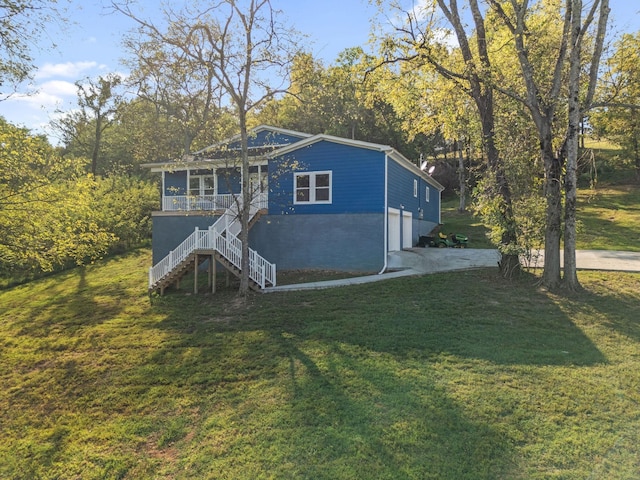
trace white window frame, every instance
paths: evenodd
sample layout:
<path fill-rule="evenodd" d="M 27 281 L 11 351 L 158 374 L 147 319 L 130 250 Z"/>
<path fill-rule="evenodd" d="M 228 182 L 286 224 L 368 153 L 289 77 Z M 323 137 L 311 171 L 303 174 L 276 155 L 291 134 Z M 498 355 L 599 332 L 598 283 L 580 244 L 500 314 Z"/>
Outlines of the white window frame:
<path fill-rule="evenodd" d="M 319 204 L 332 204 L 332 189 L 333 185 L 332 178 L 332 171 L 314 171 L 312 172 L 294 172 L 293 181 L 293 196 L 294 204 L 304 205 Z M 328 200 L 316 200 L 316 177 L 322 175 L 329 175 L 329 181 L 328 190 L 329 196 Z M 304 176 L 309 176 L 309 201 L 302 200 L 298 200 L 298 191 L 297 182 L 298 178 Z M 317 187 L 320 188 L 327 188 L 325 187 Z"/>
<path fill-rule="evenodd" d="M 416 199 L 418 195 L 418 183 L 417 179 L 414 179 L 413 182 L 413 195 Z"/>
<path fill-rule="evenodd" d="M 212 173 L 208 174 L 192 175 L 190 170 L 189 173 L 187 182 L 188 190 L 188 195 L 193 196 L 201 196 L 214 195 L 217 191 L 217 182 L 216 175 L 214 170 L 212 170 Z M 198 180 L 198 193 L 195 193 L 191 186 L 191 181 L 197 178 Z M 212 188 L 206 188 L 205 178 L 209 178 L 213 180 L 213 184 Z M 206 193 L 205 194 L 206 190 L 212 190 L 211 193 Z"/>
<path fill-rule="evenodd" d="M 425 200 L 427 203 L 430 202 L 430 190 L 428 184 L 425 188 Z"/>
<path fill-rule="evenodd" d="M 257 167 L 257 172 L 250 172 L 249 177 L 249 183 L 252 196 L 253 195 L 261 193 L 266 193 L 268 190 L 268 164 L 261 164 L 259 165 L 252 165 L 252 167 Z"/>

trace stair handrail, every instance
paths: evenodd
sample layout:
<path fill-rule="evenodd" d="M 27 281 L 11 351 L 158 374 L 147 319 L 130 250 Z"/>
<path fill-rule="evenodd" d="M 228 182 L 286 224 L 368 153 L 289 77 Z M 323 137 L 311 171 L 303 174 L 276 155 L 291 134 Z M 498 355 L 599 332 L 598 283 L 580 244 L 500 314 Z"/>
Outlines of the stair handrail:
<path fill-rule="evenodd" d="M 152 289 L 160 281 L 172 272 L 178 265 L 184 261 L 197 249 L 209 249 L 217 252 L 241 271 L 242 243 L 233 230 L 237 228 L 239 216 L 238 212 L 242 207 L 242 200 L 235 202 L 206 230 L 201 230 L 197 227 L 183 242 L 160 261 L 149 269 L 149 288 Z M 249 277 L 264 289 L 267 282 L 275 286 L 276 278 L 276 266 L 265 259 L 254 250 L 249 247 Z M 260 194 L 257 201 L 250 204 L 249 220 L 251 220 L 259 210 L 266 207 L 266 195 Z"/>

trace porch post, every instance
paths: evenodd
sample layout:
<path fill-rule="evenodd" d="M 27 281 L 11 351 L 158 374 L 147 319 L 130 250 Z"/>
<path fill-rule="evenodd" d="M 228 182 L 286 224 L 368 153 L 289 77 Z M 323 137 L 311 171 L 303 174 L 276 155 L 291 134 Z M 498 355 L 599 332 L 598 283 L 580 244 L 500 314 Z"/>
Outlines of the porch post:
<path fill-rule="evenodd" d="M 195 257 L 194 277 L 194 294 L 198 294 L 198 269 L 199 271 L 198 264 L 198 255 L 196 252 Z"/>
<path fill-rule="evenodd" d="M 210 281 L 211 293 L 214 294 L 216 293 L 216 276 L 217 278 L 216 271 L 216 262 L 214 254 L 211 255 L 209 270 L 210 272 Z"/>

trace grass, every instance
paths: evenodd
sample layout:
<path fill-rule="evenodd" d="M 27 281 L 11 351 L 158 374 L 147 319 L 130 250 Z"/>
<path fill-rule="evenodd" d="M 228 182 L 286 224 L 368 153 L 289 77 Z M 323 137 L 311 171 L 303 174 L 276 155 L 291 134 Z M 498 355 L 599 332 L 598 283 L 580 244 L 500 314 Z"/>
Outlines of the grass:
<path fill-rule="evenodd" d="M 487 270 L 425 276 L 329 290 L 249 296 L 247 303 L 239 302 L 231 289 L 212 296 L 181 293 L 149 298 L 146 293 L 146 272 L 151 253 L 143 250 L 0 292 L 0 479 L 134 478 L 493 479 L 637 479 L 640 461 L 637 433 L 640 428 L 640 274 L 591 272 L 579 274 L 586 292 L 567 300 L 539 289 L 533 276 L 508 285 Z"/>
<path fill-rule="evenodd" d="M 487 237 L 488 230 L 483 224 L 480 218 L 475 216 L 468 210 L 462 213 L 458 211 L 459 200 L 456 196 L 452 198 L 443 199 L 441 210 L 441 220 L 443 224 L 441 231 L 447 234 L 456 233 L 460 233 L 465 235 L 469 238 L 468 248 L 495 248 L 491 243 Z"/>
<path fill-rule="evenodd" d="M 578 225 L 577 248 L 583 250 L 601 250 L 640 251 L 640 188 L 633 184 L 611 184 L 593 189 L 589 188 L 578 189 Z M 486 236 L 487 230 L 479 218 L 468 211 L 463 213 L 457 211 L 458 199 L 447 199 L 442 206 L 442 230 L 446 233 L 462 233 L 469 236 L 469 248 L 494 248 Z"/>
<path fill-rule="evenodd" d="M 578 216 L 581 224 L 578 235 L 578 248 L 585 249 L 594 249 L 640 251 L 640 190 L 637 185 L 613 185 L 594 189 L 584 189 L 579 191 Z"/>

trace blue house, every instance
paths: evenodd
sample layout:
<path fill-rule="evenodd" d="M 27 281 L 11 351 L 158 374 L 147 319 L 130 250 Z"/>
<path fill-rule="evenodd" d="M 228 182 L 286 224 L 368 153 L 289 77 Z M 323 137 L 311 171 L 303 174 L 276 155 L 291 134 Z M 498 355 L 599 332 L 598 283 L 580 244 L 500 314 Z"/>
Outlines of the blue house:
<path fill-rule="evenodd" d="M 276 264 L 278 270 L 320 269 L 357 272 L 385 272 L 388 253 L 417 245 L 419 236 L 427 234 L 439 224 L 442 186 L 392 147 L 320 134 L 313 135 L 262 125 L 251 131 L 249 139 L 250 175 L 248 184 L 251 191 L 250 276 L 256 289 L 276 284 Z M 226 142 L 206 148 L 181 161 L 147 164 L 151 169 L 162 174 L 162 210 L 153 214 L 153 266 L 150 271 L 149 288 L 161 291 L 200 263 L 209 260 L 210 265 L 220 264 L 239 274 L 240 227 L 237 219 L 242 197 L 239 136 Z"/>

